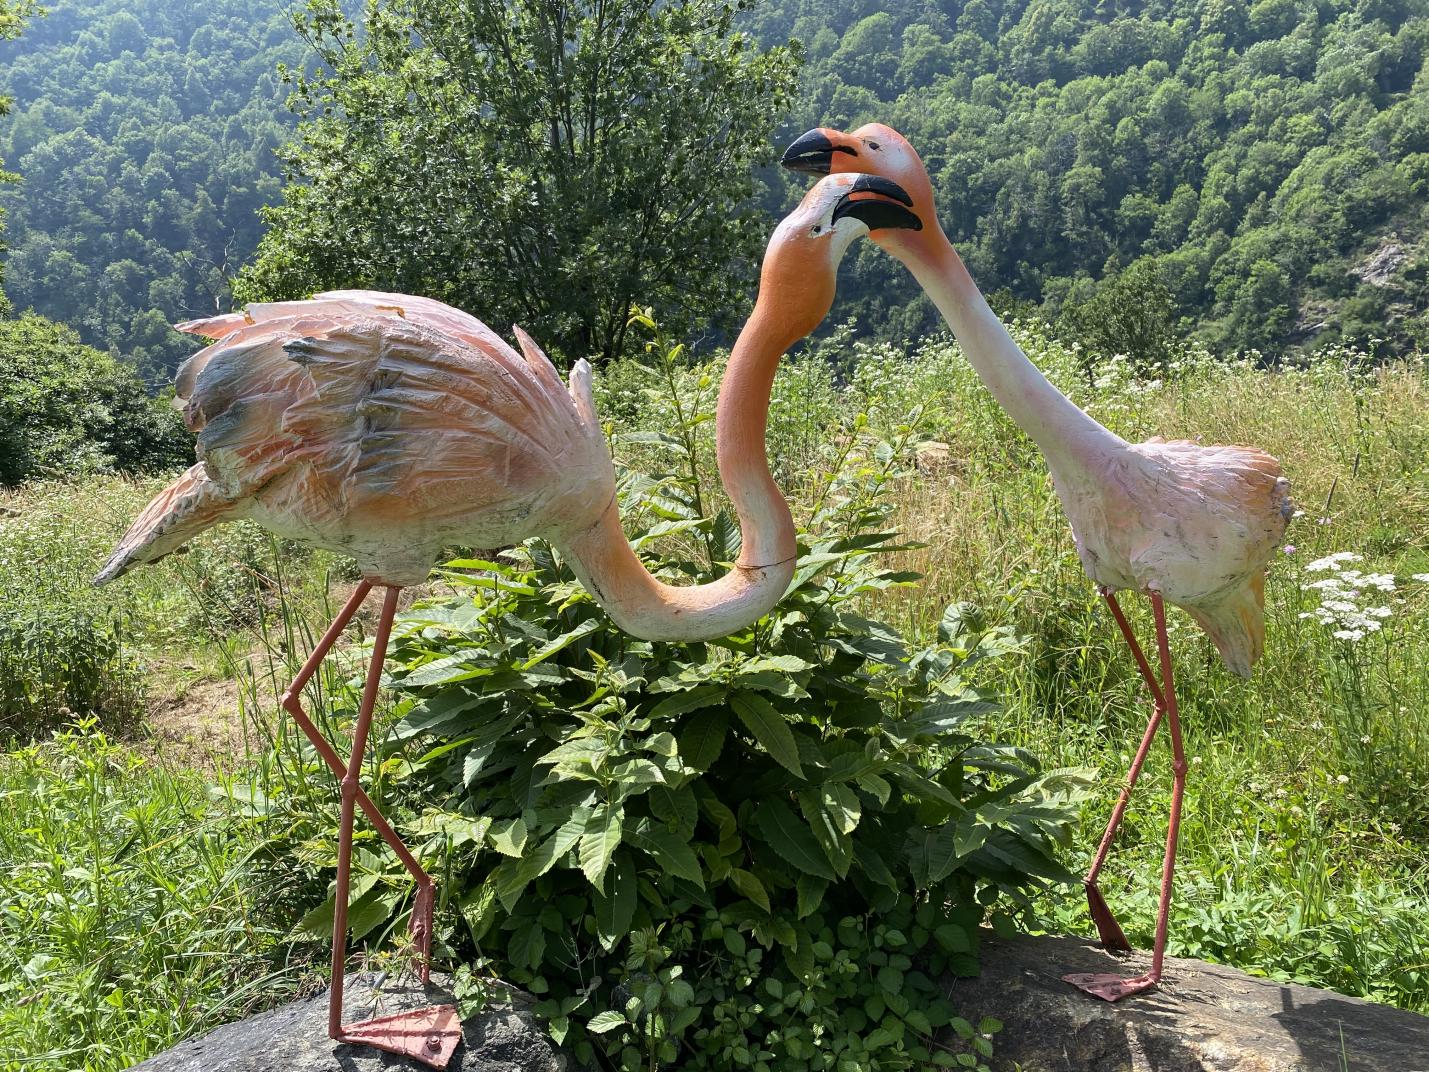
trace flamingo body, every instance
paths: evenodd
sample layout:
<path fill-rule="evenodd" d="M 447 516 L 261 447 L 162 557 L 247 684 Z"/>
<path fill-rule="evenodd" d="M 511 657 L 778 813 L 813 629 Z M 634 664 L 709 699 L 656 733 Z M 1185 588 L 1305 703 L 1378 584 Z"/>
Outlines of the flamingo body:
<path fill-rule="evenodd" d="M 1064 975 L 1064 980 L 1111 1002 L 1155 987 L 1162 979 L 1177 845 L 1188 765 L 1182 739 L 1164 602 L 1181 605 L 1206 632 L 1229 669 L 1246 677 L 1262 653 L 1264 641 L 1264 573 L 1293 511 L 1278 461 L 1258 449 L 1155 438 L 1134 446 L 1101 425 L 1060 392 L 1027 358 L 988 305 L 937 221 L 929 177 L 916 151 L 896 130 L 870 123 L 849 135 L 820 127 L 791 144 L 782 161 L 790 169 L 820 173 L 862 172 L 893 180 L 913 196 L 911 207 L 927 225 L 919 230 L 877 234 L 873 239 L 907 266 L 948 323 L 980 378 L 1011 419 L 1036 442 L 1046 459 L 1086 573 L 1096 582 L 1153 698 L 1153 713 L 1084 882 L 1090 913 L 1106 948 L 1131 949 L 1099 888 L 1097 879 L 1163 717 L 1171 737 L 1173 786 L 1151 970 L 1132 979 L 1109 973 Z M 1159 681 L 1114 594 L 1129 588 L 1149 595 L 1156 631 Z"/>
<path fill-rule="evenodd" d="M 180 325 L 181 329 L 219 339 L 186 361 L 175 381 L 186 424 L 196 435 L 200 461 L 149 506 L 123 539 L 99 577 L 104 581 L 170 552 L 214 523 L 247 516 L 278 535 L 350 555 L 373 583 L 403 586 L 423 581 L 444 543 L 500 547 L 534 535 L 554 536 L 591 527 L 614 497 L 614 471 L 590 397 L 589 367 L 579 361 L 567 391 L 543 352 L 517 327 L 524 358 L 473 317 L 429 299 L 367 291 L 324 293 L 309 301 L 250 306 L 242 313 Z"/>
<path fill-rule="evenodd" d="M 1228 668 L 1245 677 L 1262 654 L 1264 639 L 1263 582 L 1265 568 L 1280 543 L 1293 510 L 1278 461 L 1259 449 L 1235 446 L 1203 446 L 1189 441 L 1154 438 L 1143 443 L 1112 445 L 1081 464 L 1050 462 L 1058 495 L 1073 532 L 1081 565 L 1092 580 L 1105 589 L 1153 591 L 1186 610 L 1208 635 Z"/>

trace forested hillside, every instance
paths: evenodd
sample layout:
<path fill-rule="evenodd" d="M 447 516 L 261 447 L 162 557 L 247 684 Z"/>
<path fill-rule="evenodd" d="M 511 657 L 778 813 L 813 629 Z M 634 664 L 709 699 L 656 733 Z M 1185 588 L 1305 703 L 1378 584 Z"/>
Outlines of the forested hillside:
<path fill-rule="evenodd" d="M 775 0 L 753 11 L 749 25 L 764 39 L 800 38 L 808 49 L 801 102 L 788 132 L 819 124 L 847 128 L 875 118 L 897 125 L 919 147 L 935 178 L 945 225 L 986 290 L 1005 288 L 1056 313 L 1084 302 L 1097 283 L 1148 257 L 1170 290 L 1175 309 L 1218 349 L 1279 348 L 1342 336 L 1362 342 L 1386 336 L 1398 350 L 1424 341 L 1427 257 L 1421 242 L 1429 184 L 1429 74 L 1422 70 L 1429 33 L 1429 4 L 1421 0 L 977 0 L 937 3 L 914 0 Z M 890 266 L 865 247 L 857 265 L 858 308 L 867 327 L 907 337 L 934 322 L 929 306 L 902 304 L 887 283 Z"/>
<path fill-rule="evenodd" d="M 1192 332 L 1221 352 L 1257 347 L 1271 353 L 1343 339 L 1403 352 L 1429 337 L 1429 244 L 1422 241 L 1429 195 L 1429 0 L 829 0 L 764 0 L 741 17 L 766 45 L 796 38 L 806 46 L 803 88 L 779 139 L 818 124 L 846 127 L 879 118 L 906 130 L 934 172 L 945 224 L 986 290 L 1035 304 L 1081 339 L 1095 334 L 1079 314 L 1100 291 L 1099 310 L 1166 308 L 1167 331 Z M 24 180 L 0 193 L 9 213 L 6 288 L 14 304 L 75 325 L 86 341 L 131 359 L 157 384 L 187 348 L 166 323 L 228 304 L 228 280 L 251 255 L 263 227 L 257 209 L 281 199 L 275 150 L 293 126 L 276 66 L 308 59 L 284 5 L 137 0 L 61 0 L 16 43 L 0 43 L 0 93 L 15 97 L 14 113 L 0 127 L 0 158 Z M 848 270 L 836 316 L 857 313 L 863 331 L 914 338 L 936 322 L 898 268 L 866 245 Z"/>
<path fill-rule="evenodd" d="M 151 383 L 163 382 L 190 345 L 167 327 L 173 321 L 228 306 L 228 279 L 252 252 L 262 229 L 257 209 L 278 199 L 281 186 L 273 153 L 292 127 L 276 65 L 303 63 L 305 52 L 282 4 L 216 0 L 188 4 L 167 0 L 60 0 L 27 25 L 23 39 L 0 48 L 0 93 L 14 96 L 13 113 L 0 128 L 0 156 L 23 180 L 3 193 L 9 246 L 4 285 L 12 304 L 76 326 L 87 342 L 131 359 Z"/>

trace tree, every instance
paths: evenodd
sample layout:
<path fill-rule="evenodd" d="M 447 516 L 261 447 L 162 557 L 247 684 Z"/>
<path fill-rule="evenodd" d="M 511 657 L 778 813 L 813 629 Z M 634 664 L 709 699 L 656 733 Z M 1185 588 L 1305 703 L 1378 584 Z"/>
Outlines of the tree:
<path fill-rule="evenodd" d="M 361 33 L 342 13 L 338 0 L 311 0 L 298 25 L 324 65 L 315 76 L 295 78 L 299 132 L 284 152 L 288 180 L 283 203 L 266 214 L 271 228 L 237 290 L 243 299 L 290 298 L 326 287 L 361 286 L 425 294 L 456 304 L 501 327 L 515 319 L 561 355 L 609 358 L 623 351 L 629 307 L 637 301 L 685 330 L 711 321 L 722 326 L 745 298 L 768 224 L 753 202 L 752 166 L 771 160 L 771 129 L 792 98 L 797 57 L 792 48 L 759 49 L 731 27 L 737 4 L 724 0 L 388 0 L 369 5 Z"/>
<path fill-rule="evenodd" d="M 84 344 L 72 329 L 32 314 L 0 322 L 0 485 L 11 486 L 36 477 L 97 471 L 147 472 L 171 468 L 192 462 L 192 442 L 175 413 L 166 403 L 148 398 L 134 369 Z"/>
<path fill-rule="evenodd" d="M 1165 373 L 1178 340 L 1173 299 L 1160 270 L 1153 260 L 1145 258 L 1107 280 L 1088 301 L 1067 307 L 1062 314 L 1070 336 L 1083 343 L 1088 358 L 1125 355 L 1140 374 Z"/>

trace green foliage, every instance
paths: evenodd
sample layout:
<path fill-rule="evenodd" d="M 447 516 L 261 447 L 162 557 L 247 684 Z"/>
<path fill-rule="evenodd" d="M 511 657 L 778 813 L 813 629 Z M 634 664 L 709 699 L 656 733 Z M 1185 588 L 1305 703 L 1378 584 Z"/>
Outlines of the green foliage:
<path fill-rule="evenodd" d="M 239 289 L 245 298 L 292 298 L 323 287 L 363 286 L 436 296 L 497 324 L 518 320 L 556 354 L 610 358 L 624 350 L 628 309 L 638 296 L 683 328 L 729 318 L 752 279 L 768 222 L 750 203 L 752 165 L 770 159 L 769 132 L 791 99 L 795 54 L 785 47 L 760 50 L 730 26 L 737 5 L 726 0 L 587 2 L 583 0 L 476 1 L 400 0 L 368 7 L 360 33 L 335 0 L 311 0 L 297 24 L 323 64 L 313 77 L 297 77 L 292 104 L 302 118 L 298 136 L 283 152 L 288 180 L 284 203 L 266 213 L 270 228 Z"/>
<path fill-rule="evenodd" d="M 103 716 L 110 724 L 132 723 L 143 708 L 139 671 L 120 643 L 113 620 L 93 611 L 61 606 L 0 612 L 0 732 L 34 733 L 37 728 L 79 712 Z"/>
<path fill-rule="evenodd" d="M 258 208 L 277 199 L 280 188 L 273 151 L 288 135 L 292 121 L 283 113 L 277 63 L 301 64 L 303 52 L 280 5 L 261 10 L 235 0 L 190 5 L 169 0 L 86 0 L 52 7 L 47 17 L 29 25 L 21 45 L 0 45 L 0 91 L 16 98 L 16 113 L 0 131 L 0 155 L 19 171 L 24 181 L 3 196 L 11 211 L 7 287 L 15 305 L 76 326 L 86 342 L 132 361 L 150 384 L 166 382 L 175 364 L 194 347 L 167 325 L 229 308 L 229 279 L 250 256 L 261 232 Z"/>
<path fill-rule="evenodd" d="M 12 486 L 37 477 L 111 470 L 142 473 L 191 463 L 193 445 L 177 414 L 163 402 L 148 399 L 133 368 L 83 344 L 74 330 L 31 314 L 16 320 L 0 320 L 0 484 Z"/>
<path fill-rule="evenodd" d="M 1151 262 L 1141 262 L 1106 280 L 1087 301 L 1065 305 L 1062 318 L 1068 337 L 1077 339 L 1085 349 L 1088 373 L 1095 363 L 1121 355 L 1127 357 L 1138 374 L 1149 376 L 1166 373 L 1178 348 L 1172 296 L 1159 271 Z"/>
<path fill-rule="evenodd" d="M 25 19 L 35 13 L 36 7 L 32 0 L 0 0 L 0 42 L 16 38 L 21 33 Z M 0 95 L 0 118 L 9 114 L 13 101 L 9 96 Z M 0 186 L 17 181 L 17 176 L 0 168 Z M 0 288 L 0 315 L 7 315 L 10 309 L 9 300 Z M 8 248 L 3 241 L 3 232 L 5 216 L 4 210 L 0 207 L 0 254 Z M 3 283 L 3 265 L 0 265 L 0 283 Z"/>
<path fill-rule="evenodd" d="M 851 130 L 867 120 L 891 123 L 909 136 L 930 167 L 944 225 L 986 290 L 1008 289 L 1056 316 L 1083 302 L 1100 283 L 1116 291 L 1118 268 L 1147 259 L 1160 265 L 1178 317 L 1188 317 L 1217 352 L 1259 348 L 1271 353 L 1343 340 L 1385 339 L 1384 348 L 1404 353 L 1426 338 L 1425 218 L 1429 179 L 1429 86 L 1423 73 L 1429 14 L 1422 4 L 1383 4 L 1354 0 L 1288 0 L 1256 4 L 1166 0 L 1152 4 L 976 0 L 950 5 L 790 0 L 752 10 L 745 24 L 760 41 L 800 38 L 809 47 L 799 103 L 787 135 L 821 124 Z M 865 329 L 888 339 L 917 338 L 936 324 L 936 314 L 888 259 L 870 245 L 859 250 L 840 290 Z M 1404 262 L 1386 277 L 1367 279 L 1363 266 L 1377 249 L 1402 246 Z"/>
<path fill-rule="evenodd" d="M 0 757 L 0 1051 L 5 1069 L 33 1067 L 115 1072 L 223 1019 L 242 1015 L 273 981 L 255 991 L 253 981 L 265 973 L 277 938 L 272 912 L 246 878 L 252 842 L 243 837 L 246 827 L 225 806 L 207 801 L 202 778 L 192 772 L 168 770 L 108 739 L 88 722 Z"/>

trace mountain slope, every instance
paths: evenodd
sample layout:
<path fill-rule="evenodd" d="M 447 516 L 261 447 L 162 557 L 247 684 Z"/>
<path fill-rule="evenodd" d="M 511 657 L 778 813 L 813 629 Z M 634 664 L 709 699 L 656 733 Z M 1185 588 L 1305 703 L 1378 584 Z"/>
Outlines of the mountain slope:
<path fill-rule="evenodd" d="M 3 192 L 8 209 L 6 290 L 16 309 L 29 308 L 78 328 L 86 342 L 133 360 L 152 383 L 166 381 L 173 364 L 192 347 L 167 328 L 174 321 L 228 307 L 227 280 L 251 253 L 262 230 L 258 207 L 276 201 L 281 188 L 273 152 L 291 128 L 277 64 L 302 64 L 305 53 L 281 4 L 210 0 L 200 4 L 160 0 L 62 0 L 29 24 L 23 39 L 0 50 L 0 93 L 14 96 L 13 114 L 0 132 L 0 158 L 21 175 L 22 183 Z"/>

